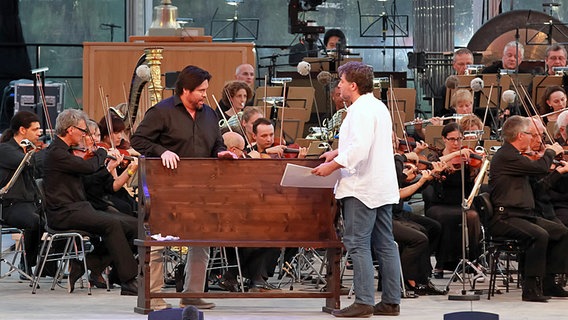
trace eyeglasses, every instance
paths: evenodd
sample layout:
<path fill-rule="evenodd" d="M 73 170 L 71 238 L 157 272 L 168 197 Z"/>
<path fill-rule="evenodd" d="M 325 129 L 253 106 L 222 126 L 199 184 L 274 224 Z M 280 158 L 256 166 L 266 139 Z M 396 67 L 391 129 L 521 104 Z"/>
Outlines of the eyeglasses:
<path fill-rule="evenodd" d="M 463 140 L 463 137 L 459 137 L 455 138 L 443 138 L 451 142 L 459 142 Z"/>
<path fill-rule="evenodd" d="M 536 138 L 541 137 L 541 135 L 537 133 L 534 134 L 530 132 L 523 131 L 521 132 L 527 135 L 530 135 L 531 137 Z"/>
<path fill-rule="evenodd" d="M 88 134 L 88 130 L 86 128 L 84 129 L 76 126 L 72 126 L 82 132 L 84 135 Z"/>

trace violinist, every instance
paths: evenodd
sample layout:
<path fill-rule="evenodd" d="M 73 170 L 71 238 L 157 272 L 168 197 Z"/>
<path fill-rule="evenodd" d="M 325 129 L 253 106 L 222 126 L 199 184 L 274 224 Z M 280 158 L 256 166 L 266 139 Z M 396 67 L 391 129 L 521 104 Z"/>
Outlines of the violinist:
<path fill-rule="evenodd" d="M 107 151 L 101 148 L 94 150 L 91 158 L 87 160 L 77 157 L 71 153 L 73 146 L 78 146 L 89 132 L 87 125 L 87 117 L 84 112 L 74 109 L 66 109 L 57 117 L 55 130 L 56 134 L 54 140 L 47 149 L 45 160 L 44 188 L 50 192 L 45 192 L 45 203 L 47 223 L 54 230 L 67 230 L 72 229 L 84 231 L 102 237 L 104 245 L 115 264 L 123 295 L 137 295 L 137 263 L 131 248 L 134 239 L 137 235 L 137 219 L 124 215 L 118 215 L 94 209 L 87 199 L 83 185 L 82 177 L 96 172 L 104 168 L 104 164 L 107 156 Z M 69 290 L 73 292 L 75 283 L 85 271 L 82 264 L 77 260 L 70 260 Z"/>
<path fill-rule="evenodd" d="M 35 153 L 30 162 L 26 165 L 13 186 L 1 199 L 3 224 L 24 230 L 24 241 L 26 252 L 22 257 L 19 267 L 29 275 L 32 275 L 31 269 L 36 263 L 41 233 L 40 222 L 40 217 L 38 213 L 38 196 L 34 179 Z M 39 145 L 40 129 L 40 120 L 36 114 L 26 111 L 19 111 L 11 118 L 10 127 L 3 132 L 0 143 L 0 187 L 4 187 L 12 177 L 29 149 L 21 145 L 22 140 L 26 139 L 35 145 Z"/>
<path fill-rule="evenodd" d="M 439 222 L 442 226 L 442 232 L 439 246 L 436 251 L 436 265 L 434 273 L 436 278 L 443 278 L 443 270 L 454 270 L 462 256 L 461 243 L 462 233 L 460 225 L 462 224 L 462 205 L 463 201 L 462 188 L 462 183 L 464 184 L 465 196 L 469 195 L 473 186 L 476 174 L 476 170 L 472 168 L 461 158 L 468 159 L 473 152 L 469 149 L 462 149 L 463 133 L 457 122 L 446 124 L 441 132 L 445 147 L 439 154 L 432 154 L 428 159 L 432 161 L 441 161 L 459 166 L 464 163 L 463 167 L 465 180 L 462 181 L 460 169 L 446 174 L 444 181 L 434 181 L 422 192 L 425 203 L 425 215 Z M 478 214 L 474 209 L 468 209 L 466 214 L 469 232 L 468 236 L 469 242 L 469 258 L 474 261 L 480 254 L 481 226 Z"/>
<path fill-rule="evenodd" d="M 328 141 L 338 137 L 340 127 L 342 122 L 346 115 L 348 105 L 346 101 L 341 97 L 340 89 L 338 87 L 338 81 L 334 81 L 331 85 L 331 94 L 330 92 L 331 100 L 335 108 L 335 112 L 332 117 L 327 123 L 328 137 Z"/>
<path fill-rule="evenodd" d="M 93 174 L 88 175 L 84 177 L 85 190 L 89 201 L 96 210 L 101 210 L 111 212 L 121 213 L 136 217 L 136 202 L 124 187 L 137 170 L 138 166 L 137 158 L 131 158 L 133 159 L 120 175 L 115 171 L 122 162 L 124 156 L 117 150 L 110 150 L 109 148 L 108 153 L 114 158 L 109 158 L 106 164 L 106 170 L 100 170 Z M 79 147 L 83 147 L 87 150 L 91 150 L 99 145 L 100 141 L 97 138 L 101 136 L 99 126 L 96 122 L 89 120 L 87 124 L 90 132 L 94 132 L 93 136 L 86 136 Z"/>
<path fill-rule="evenodd" d="M 554 138 L 556 142 L 563 146 L 568 146 L 568 133 L 567 129 L 568 127 L 568 110 L 560 113 L 556 121 L 555 128 L 555 133 Z"/>
<path fill-rule="evenodd" d="M 232 152 L 237 155 L 238 158 L 244 158 L 248 157 L 245 148 L 245 142 L 243 137 L 239 134 L 235 132 L 227 132 L 222 135 L 224 143 L 227 148 L 227 150 Z"/>
<path fill-rule="evenodd" d="M 397 177 L 399 186 L 400 200 L 398 204 L 393 205 L 393 233 L 395 241 L 399 244 L 401 264 L 407 290 L 419 295 L 444 295 L 444 291 L 437 288 L 431 282 L 429 278 L 432 272 L 432 266 L 430 260 L 431 255 L 437 247 L 442 226 L 436 221 L 430 218 L 414 214 L 404 206 L 404 201 L 423 188 L 444 170 L 445 164 L 438 162 L 432 163 L 432 170 L 408 171 L 406 161 L 417 161 L 419 157 L 413 152 L 404 154 L 395 154 L 395 166 L 397 170 Z M 393 146 L 398 149 L 398 139 L 393 131 Z M 420 152 L 419 146 L 415 152 Z M 412 176 L 417 177 L 412 180 Z"/>
<path fill-rule="evenodd" d="M 223 88 L 221 101 L 219 103 L 219 107 L 215 110 L 218 115 L 219 120 L 228 119 L 242 111 L 245 107 L 245 105 L 248 100 L 248 98 L 252 97 L 252 91 L 246 82 L 240 81 L 231 81 L 226 84 Z M 221 111 L 225 113 L 224 118 L 221 114 Z"/>
<path fill-rule="evenodd" d="M 522 272 L 522 301 L 546 302 L 551 297 L 567 297 L 568 293 L 555 280 L 556 274 L 566 274 L 568 263 L 568 231 L 565 226 L 545 219 L 536 215 L 534 196 L 529 180 L 529 176 L 547 174 L 555 156 L 563 152 L 562 147 L 557 143 L 546 145 L 545 150 L 541 158 L 537 160 L 532 160 L 520 154 L 529 147 L 532 137 L 531 129 L 532 123 L 530 119 L 518 116 L 512 116 L 506 120 L 501 131 L 505 143 L 493 156 L 489 175 L 490 197 L 495 211 L 494 218 L 490 223 L 490 231 L 493 236 L 501 236 L 518 240 L 525 244 L 524 265 Z"/>
<path fill-rule="evenodd" d="M 265 156 L 268 157 L 282 158 L 284 154 L 287 150 L 287 146 L 283 144 L 275 144 L 274 131 L 274 127 L 271 121 L 265 118 L 258 118 L 253 124 L 253 138 L 256 143 L 255 149 L 261 154 L 261 157 Z M 298 151 L 298 158 L 305 158 L 307 154 L 307 148 L 301 146 Z"/>

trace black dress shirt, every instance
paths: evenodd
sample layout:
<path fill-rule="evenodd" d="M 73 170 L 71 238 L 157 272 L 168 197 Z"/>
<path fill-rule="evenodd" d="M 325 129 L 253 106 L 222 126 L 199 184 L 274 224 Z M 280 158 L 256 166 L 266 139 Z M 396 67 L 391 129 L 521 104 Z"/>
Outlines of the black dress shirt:
<path fill-rule="evenodd" d="M 25 166 L 20 175 L 13 186 L 3 198 L 5 203 L 17 201 L 20 202 L 32 202 L 36 200 L 36 189 L 33 174 L 33 168 L 35 155 L 30 159 L 30 164 Z M 25 155 L 24 151 L 13 138 L 8 141 L 0 144 L 0 188 L 5 186 L 10 180 L 23 159 Z"/>
<path fill-rule="evenodd" d="M 539 176 L 547 173 L 552 163 L 555 153 L 552 149 L 547 149 L 544 154 L 540 159 L 534 161 L 522 155 L 512 144 L 505 142 L 501 148 L 494 155 L 491 162 L 491 168 L 489 172 L 489 181 L 491 200 L 494 208 L 501 207 L 520 212 L 532 210 L 536 207 L 534 197 L 529 179 L 529 176 Z"/>
<path fill-rule="evenodd" d="M 167 150 L 171 151 L 182 157 L 217 157 L 217 153 L 226 150 L 219 128 L 217 115 L 213 109 L 206 105 L 195 113 L 195 120 L 187 111 L 179 97 L 176 95 L 163 100 L 147 111 L 143 120 L 138 127 L 131 139 L 131 144 L 134 149 L 146 156 L 158 157 Z"/>
<path fill-rule="evenodd" d="M 44 177 L 44 184 L 46 205 L 48 212 L 53 211 L 61 212 L 60 209 L 78 202 L 86 202 L 87 200 L 81 177 L 84 175 L 91 174 L 103 167 L 107 152 L 102 148 L 97 150 L 91 159 L 85 160 L 77 156 L 73 155 L 71 147 L 66 144 L 63 140 L 56 136 L 48 148 L 45 156 Z"/>

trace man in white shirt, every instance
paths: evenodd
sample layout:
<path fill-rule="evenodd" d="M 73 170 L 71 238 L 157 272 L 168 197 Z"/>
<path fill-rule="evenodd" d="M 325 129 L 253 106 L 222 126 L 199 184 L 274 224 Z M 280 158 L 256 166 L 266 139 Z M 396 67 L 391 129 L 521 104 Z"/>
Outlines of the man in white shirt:
<path fill-rule="evenodd" d="M 352 305 L 340 310 L 335 310 L 331 313 L 337 317 L 368 317 L 374 315 L 399 315 L 401 293 L 399 253 L 393 238 L 392 227 L 392 205 L 398 202 L 399 194 L 391 140 L 392 121 L 385 105 L 373 96 L 373 72 L 372 68 L 360 62 L 349 62 L 339 68 L 341 97 L 353 104 L 347 110 L 347 114 L 340 129 L 339 149 L 323 154 L 326 162 L 313 169 L 312 174 L 326 176 L 339 169 L 341 170 L 341 177 L 336 187 L 336 198 L 342 200 L 344 209 L 345 229 L 343 241 L 351 257 L 354 267 L 354 284 L 356 300 Z M 371 242 L 378 257 L 382 276 L 382 301 L 375 305 L 373 280 L 374 274 L 371 252 Z"/>

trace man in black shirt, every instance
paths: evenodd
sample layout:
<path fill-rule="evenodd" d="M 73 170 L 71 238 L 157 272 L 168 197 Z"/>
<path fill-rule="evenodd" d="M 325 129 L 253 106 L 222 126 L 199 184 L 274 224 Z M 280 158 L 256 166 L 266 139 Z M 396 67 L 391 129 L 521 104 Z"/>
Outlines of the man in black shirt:
<path fill-rule="evenodd" d="M 72 147 L 77 146 L 88 132 L 87 125 L 87 116 L 81 111 L 73 109 L 67 109 L 57 117 L 55 130 L 57 135 L 46 151 L 44 180 L 47 221 L 50 228 L 57 230 L 63 230 L 72 229 L 85 231 L 102 237 L 104 244 L 112 258 L 121 284 L 121 295 L 137 295 L 137 289 L 136 277 L 137 271 L 137 264 L 130 246 L 137 235 L 137 222 L 136 218 L 123 215 L 117 215 L 95 210 L 87 200 L 81 177 L 96 172 L 103 167 L 107 152 L 102 148 L 95 150 L 92 158 L 88 160 L 73 155 Z M 75 262 L 71 266 L 69 280 L 71 292 L 75 282 L 83 273 L 82 265 Z"/>
<path fill-rule="evenodd" d="M 37 212 L 37 196 L 33 172 L 35 153 L 22 171 L 12 187 L 2 198 L 2 220 L 11 227 L 24 229 L 24 241 L 26 252 L 26 265 L 22 259 L 20 264 L 27 267 L 26 273 L 31 274 L 31 268 L 36 264 L 40 235 L 40 218 Z M 0 187 L 6 186 L 19 166 L 28 150 L 20 144 L 26 139 L 35 145 L 39 145 L 40 127 L 39 118 L 33 112 L 21 111 L 14 115 L 10 122 L 10 127 L 3 133 L 0 145 Z"/>
<path fill-rule="evenodd" d="M 226 150 L 220 131 L 217 116 L 214 110 L 204 103 L 207 96 L 207 90 L 211 76 L 207 71 L 195 66 L 187 66 L 180 72 L 176 84 L 175 95 L 160 102 L 148 110 L 131 139 L 131 146 L 142 155 L 161 158 L 163 165 L 167 168 L 175 169 L 181 157 L 204 157 L 237 158 L 234 154 Z M 206 279 L 206 270 L 209 258 L 209 247 L 189 247 L 185 272 L 186 278 L 183 292 L 203 292 Z M 209 309 L 216 306 L 201 299 L 191 299 L 183 298 L 180 302 L 180 306 L 194 305 L 202 309 Z"/>
<path fill-rule="evenodd" d="M 547 146 L 543 156 L 537 160 L 532 160 L 522 155 L 529 147 L 532 136 L 530 128 L 533 124 L 530 119 L 518 116 L 511 116 L 504 124 L 502 130 L 504 145 L 497 151 L 492 160 L 489 180 L 491 199 L 494 209 L 494 216 L 489 225 L 491 235 L 508 237 L 519 240 L 526 246 L 523 264 L 524 268 L 522 277 L 524 281 L 522 297 L 523 301 L 545 302 L 552 296 L 567 297 L 568 293 L 559 284 L 555 283 L 555 274 L 562 274 L 567 272 L 568 229 L 563 225 L 536 216 L 534 195 L 529 181 L 530 176 L 546 174 L 551 166 L 554 156 L 563 152 L 562 147 L 557 143 Z"/>

